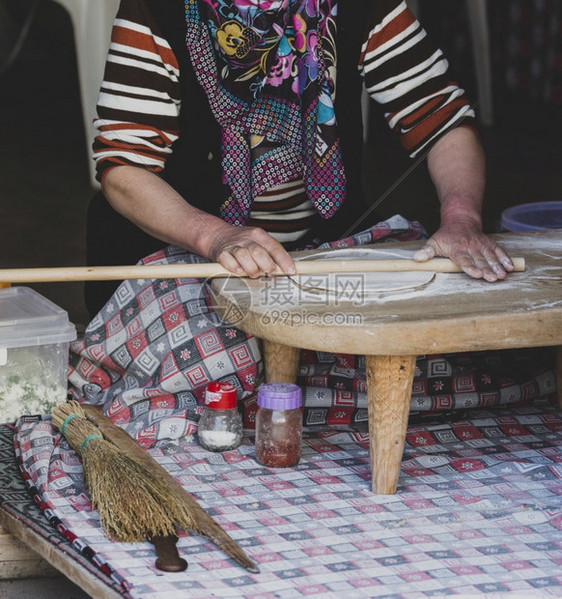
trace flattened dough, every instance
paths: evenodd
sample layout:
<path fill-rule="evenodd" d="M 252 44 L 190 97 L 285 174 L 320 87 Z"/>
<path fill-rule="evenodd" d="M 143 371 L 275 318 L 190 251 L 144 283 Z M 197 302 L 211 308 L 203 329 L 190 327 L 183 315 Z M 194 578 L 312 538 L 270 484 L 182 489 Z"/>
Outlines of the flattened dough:
<path fill-rule="evenodd" d="M 382 295 L 422 289 L 434 280 L 436 273 L 429 271 L 407 271 L 403 272 L 387 272 L 349 273 L 347 280 L 345 274 L 337 273 L 326 275 L 299 275 L 290 277 L 294 284 L 305 291 L 312 293 L 328 293 L 335 296 L 344 296 L 360 292 L 365 296 Z M 410 259 L 414 256 L 412 251 L 387 248 L 376 248 L 352 247 L 321 252 L 296 260 L 360 260 L 393 259 L 397 258 Z"/>

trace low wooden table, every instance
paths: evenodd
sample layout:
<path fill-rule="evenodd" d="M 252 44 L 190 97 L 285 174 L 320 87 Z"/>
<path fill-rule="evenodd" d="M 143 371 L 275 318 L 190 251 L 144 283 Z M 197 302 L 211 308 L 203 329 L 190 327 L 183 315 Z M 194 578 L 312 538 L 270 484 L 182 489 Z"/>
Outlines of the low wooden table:
<path fill-rule="evenodd" d="M 361 303 L 357 297 L 347 300 L 289 302 L 274 278 L 214 280 L 212 287 L 216 308 L 225 320 L 246 332 L 263 339 L 267 381 L 295 382 L 301 349 L 366 355 L 368 413 L 373 492 L 391 495 L 396 491 L 405 441 L 412 386 L 417 356 L 426 354 L 546 346 L 557 346 L 558 391 L 562 397 L 562 229 L 540 232 L 499 234 L 494 237 L 513 256 L 523 256 L 526 261 L 526 272 L 509 274 L 506 280 L 493 283 L 472 279 L 464 274 L 437 274 L 433 282 L 414 292 L 392 294 Z M 413 250 L 422 246 L 420 242 L 371 247 Z M 277 287 L 276 300 L 271 292 Z"/>
<path fill-rule="evenodd" d="M 58 546 L 43 537 L 23 522 L 5 511 L 0 506 L 0 540 L 3 550 L 0 562 L 0 570 L 5 570 L 0 578 L 0 587 L 3 579 L 17 579 L 45 577 L 49 579 L 61 573 L 71 580 L 93 599 L 118 599 L 123 595 L 103 582 L 101 577 L 94 574 L 78 562 L 68 553 Z"/>

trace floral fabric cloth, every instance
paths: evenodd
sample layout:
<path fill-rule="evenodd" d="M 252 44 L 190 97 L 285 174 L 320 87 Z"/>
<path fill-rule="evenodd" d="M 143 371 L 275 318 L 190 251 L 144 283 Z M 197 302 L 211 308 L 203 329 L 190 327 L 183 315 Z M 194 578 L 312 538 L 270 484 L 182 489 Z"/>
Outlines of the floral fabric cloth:
<path fill-rule="evenodd" d="M 257 3 L 246 0 L 221 0 L 217 2 L 189 0 L 186 4 L 187 45 L 197 78 L 204 89 L 217 122 L 222 126 L 222 168 L 227 198 L 221 210 L 221 217 L 231 224 L 244 225 L 248 223 L 253 199 L 268 190 L 293 180 L 304 179 L 307 195 L 320 215 L 329 219 L 345 198 L 345 177 L 333 106 L 335 90 L 335 20 L 337 9 L 335 0 L 269 0 Z"/>

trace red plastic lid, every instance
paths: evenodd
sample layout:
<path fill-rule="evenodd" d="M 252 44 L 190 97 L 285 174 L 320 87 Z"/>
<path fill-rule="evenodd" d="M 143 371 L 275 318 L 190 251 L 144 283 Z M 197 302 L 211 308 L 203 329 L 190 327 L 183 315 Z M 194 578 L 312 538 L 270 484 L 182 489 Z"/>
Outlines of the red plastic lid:
<path fill-rule="evenodd" d="M 219 410 L 224 410 L 236 408 L 237 404 L 237 392 L 235 387 L 231 383 L 223 382 L 213 382 L 208 384 L 205 393 L 205 406 L 212 409 Z"/>

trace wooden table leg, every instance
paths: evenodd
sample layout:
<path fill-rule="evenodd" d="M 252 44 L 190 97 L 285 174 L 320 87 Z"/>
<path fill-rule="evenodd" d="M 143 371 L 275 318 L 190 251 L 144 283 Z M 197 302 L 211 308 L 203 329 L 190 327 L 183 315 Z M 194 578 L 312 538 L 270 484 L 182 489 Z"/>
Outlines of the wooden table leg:
<path fill-rule="evenodd" d="M 403 453 L 410 406 L 412 385 L 416 364 L 416 356 L 366 356 L 369 431 L 370 435 L 370 453 L 373 493 L 392 494 L 396 491 Z"/>
<path fill-rule="evenodd" d="M 265 366 L 265 374 L 267 382 L 277 382 L 296 383 L 300 356 L 300 349 L 281 344 L 271 341 L 263 340 L 263 350 Z"/>
<path fill-rule="evenodd" d="M 556 364 L 555 368 L 556 378 L 556 390 L 558 394 L 558 404 L 562 410 L 562 345 L 559 345 L 556 349 Z"/>

